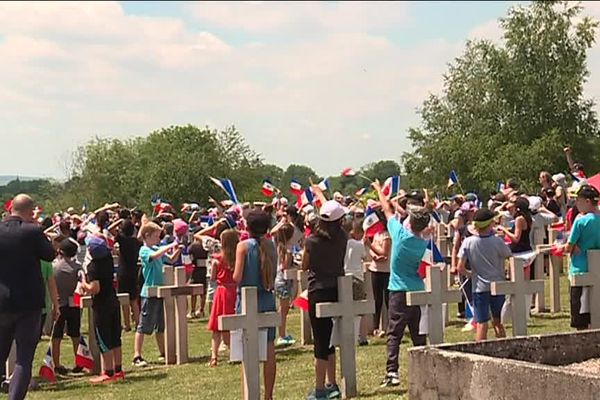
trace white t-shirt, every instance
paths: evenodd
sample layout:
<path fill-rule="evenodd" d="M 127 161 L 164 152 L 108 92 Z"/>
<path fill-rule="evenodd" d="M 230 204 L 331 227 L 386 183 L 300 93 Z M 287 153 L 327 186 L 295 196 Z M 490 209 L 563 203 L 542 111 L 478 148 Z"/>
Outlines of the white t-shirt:
<path fill-rule="evenodd" d="M 350 238 L 347 243 L 344 270 L 346 274 L 351 274 L 360 280 L 364 280 L 364 274 L 362 266 L 363 259 L 366 257 L 367 253 L 364 243 L 361 241 Z"/>

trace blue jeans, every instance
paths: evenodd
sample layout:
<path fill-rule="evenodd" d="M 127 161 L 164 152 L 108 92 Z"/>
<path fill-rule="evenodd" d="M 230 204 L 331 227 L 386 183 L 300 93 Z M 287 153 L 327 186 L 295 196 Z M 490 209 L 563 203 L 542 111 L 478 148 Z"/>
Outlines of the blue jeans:
<path fill-rule="evenodd" d="M 39 333 L 41 317 L 41 308 L 40 310 L 17 313 L 0 313 L 0 364 L 4 372 L 6 363 L 13 341 L 16 341 L 16 362 L 14 372 L 10 381 L 9 400 L 24 400 L 30 383 L 32 373 L 31 371 L 33 359 L 38 342 L 40 338 Z"/>

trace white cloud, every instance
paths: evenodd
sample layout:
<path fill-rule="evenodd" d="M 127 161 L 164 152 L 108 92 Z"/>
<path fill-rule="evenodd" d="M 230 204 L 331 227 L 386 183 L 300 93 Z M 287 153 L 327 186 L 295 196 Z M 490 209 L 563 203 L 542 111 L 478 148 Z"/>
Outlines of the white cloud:
<path fill-rule="evenodd" d="M 468 35 L 468 39 L 475 39 L 488 40 L 493 43 L 498 44 L 502 43 L 503 35 L 503 31 L 500 25 L 499 20 L 495 19 L 482 24 L 477 26 L 470 31 Z"/>
<path fill-rule="evenodd" d="M 430 91 L 439 92 L 447 62 L 462 52 L 462 43 L 436 40 L 413 46 L 401 46 L 390 39 L 384 30 L 406 21 L 408 6 L 404 3 L 261 3 L 191 3 L 196 17 L 217 26 L 232 26 L 242 30 L 268 33 L 306 31 L 294 40 L 277 42 L 253 38 L 246 44 L 231 45 L 203 25 L 200 32 L 173 17 L 140 17 L 126 14 L 117 2 L 46 3 L 0 3 L 0 76 L 11 78 L 0 81 L 0 118 L 3 122 L 2 144 L 20 148 L 31 147 L 31 151 L 20 153 L 12 152 L 0 158 L 0 173 L 43 174 L 62 174 L 60 158 L 70 149 L 89 140 L 94 135 L 120 137 L 143 134 L 155 129 L 173 124 L 209 125 L 220 128 L 233 123 L 244 133 L 250 143 L 270 161 L 285 165 L 292 162 L 310 164 L 320 173 L 334 173 L 349 163 L 356 166 L 381 158 L 396 158 L 409 147 L 405 135 L 407 127 L 418 123 L 419 117 L 413 112 Z"/>

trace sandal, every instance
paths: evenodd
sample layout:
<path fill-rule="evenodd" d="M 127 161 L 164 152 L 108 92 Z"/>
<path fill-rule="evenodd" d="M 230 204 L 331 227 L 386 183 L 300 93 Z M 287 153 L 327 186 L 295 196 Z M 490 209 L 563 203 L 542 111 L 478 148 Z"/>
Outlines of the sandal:
<path fill-rule="evenodd" d="M 218 365 L 218 361 L 217 358 L 211 358 L 209 364 L 208 362 L 208 367 L 211 368 L 213 368 L 217 366 Z"/>

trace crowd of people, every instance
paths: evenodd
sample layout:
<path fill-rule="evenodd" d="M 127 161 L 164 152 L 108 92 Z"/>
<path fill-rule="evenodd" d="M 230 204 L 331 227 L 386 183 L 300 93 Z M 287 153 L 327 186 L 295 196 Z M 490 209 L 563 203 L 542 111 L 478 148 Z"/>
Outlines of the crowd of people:
<path fill-rule="evenodd" d="M 214 202 L 208 209 L 193 203 L 176 207 L 160 201 L 148 213 L 109 203 L 93 212 L 78 214 L 74 209 L 44 217 L 28 195 L 15 196 L 0 226 L 0 365 L 3 370 L 12 342 L 16 340 L 16 366 L 9 383 L 9 399 L 23 399 L 31 380 L 31 365 L 45 322 L 49 322 L 54 363 L 57 374 L 80 373 L 82 368 L 67 369 L 61 362 L 60 345 L 64 334 L 70 337 L 75 352 L 80 339 L 81 310 L 74 302 L 75 297 L 92 295 L 96 337 L 101 352 L 102 373 L 90 380 L 94 384 L 124 380 L 120 333 L 135 330 L 133 367 L 142 368 L 149 365 L 143 355 L 145 336 L 154 334 L 161 358 L 165 356 L 163 300 L 150 295 L 150 288 L 163 285 L 163 265 L 184 266 L 188 283 L 205 285 L 206 295 L 190 298 L 188 319 L 208 317 L 207 329 L 212 332 L 210 367 L 219 367 L 219 350 L 230 345 L 230 334 L 219 330 L 217 317 L 240 312 L 240 288 L 250 286 L 257 288 L 259 312 L 281 310 L 281 326 L 267 331 L 267 359 L 264 365 L 265 399 L 272 399 L 276 373 L 276 347 L 295 344 L 286 326 L 288 313 L 299 291 L 293 280 L 286 280 L 284 271 L 294 266 L 308 271 L 308 309 L 314 341 L 315 383 L 307 399 L 333 399 L 342 396 L 337 383 L 335 348 L 331 346 L 333 319 L 316 317 L 317 303 L 337 301 L 338 276 L 352 274 L 354 299 L 365 299 L 367 290 L 374 291 L 375 315 L 361 319 L 358 345 L 369 345 L 369 336 L 387 338 L 387 360 L 382 386 L 400 385 L 399 364 L 400 345 L 407 326 L 414 345 L 425 345 L 427 336 L 421 329 L 421 307 L 407 305 L 406 292 L 425 290 L 422 257 L 437 235 L 436 225 L 445 224 L 453 240 L 446 262 L 465 295 L 458 317 L 467 319 L 465 329 L 475 328 L 475 340 L 485 340 L 490 319 L 497 338 L 506 336 L 501 318 L 504 298 L 490 293 L 490 282 L 506 280 L 505 260 L 511 256 L 532 251 L 533 230 L 558 222 L 564 224 L 564 242 L 556 245 L 570 255 L 570 274 L 588 272 L 586 251 L 600 248 L 599 190 L 586 182 L 582 166 L 575 163 L 567 150 L 572 186 L 564 174 L 540 173 L 540 192 L 524 193 L 515 179 L 510 179 L 491 194 L 485 208 L 477 193 L 454 195 L 445 200 L 430 198 L 428 190 L 391 193 L 376 180 L 371 184 L 376 195 L 367 200 L 335 193 L 330 201 L 319 185 L 311 185 L 314 201 L 293 205 L 278 193 L 271 201 L 237 204 L 230 201 Z M 583 288 L 571 287 L 571 325 L 577 329 L 587 329 L 590 323 L 589 309 L 582 307 Z M 116 293 L 128 293 L 131 305 L 121 307 Z M 364 273 L 372 273 L 372 288 L 364 288 Z M 527 279 L 532 277 L 529 266 L 524 272 Z"/>

